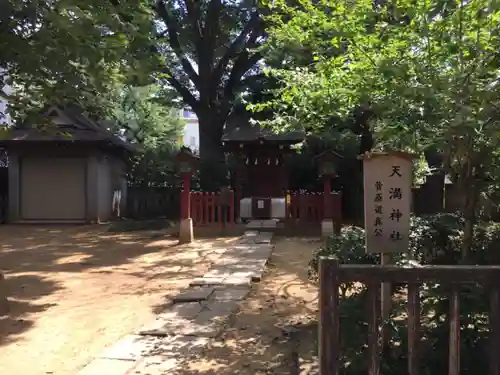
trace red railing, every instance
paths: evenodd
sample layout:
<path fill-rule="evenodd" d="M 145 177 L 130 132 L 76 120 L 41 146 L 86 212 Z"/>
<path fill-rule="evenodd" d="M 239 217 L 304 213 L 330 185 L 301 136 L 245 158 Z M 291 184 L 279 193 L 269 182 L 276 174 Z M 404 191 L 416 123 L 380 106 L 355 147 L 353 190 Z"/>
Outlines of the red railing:
<path fill-rule="evenodd" d="M 295 220 L 298 220 L 310 222 L 320 222 L 324 217 L 324 200 L 323 193 L 295 192 L 290 193 L 290 201 L 287 205 L 287 218 Z M 337 192 L 332 192 L 331 195 L 333 220 L 340 220 L 342 211 L 341 202 L 341 194 Z"/>
<path fill-rule="evenodd" d="M 190 192 L 190 210 L 194 225 L 227 224 L 231 224 L 235 223 L 235 204 L 240 204 L 234 200 L 235 196 L 234 191 L 230 191 L 230 198 L 227 205 L 222 205 L 219 198 L 221 194 L 212 192 Z M 290 200 L 286 206 L 287 210 L 286 216 L 288 219 L 297 220 L 304 222 L 320 222 L 324 217 L 324 202 L 323 193 L 296 192 L 289 193 Z M 341 197 L 340 193 L 332 192 L 332 208 L 333 220 L 337 221 L 341 219 Z"/>
<path fill-rule="evenodd" d="M 193 224 L 196 225 L 219 224 L 221 226 L 225 224 L 233 224 L 235 221 L 235 212 L 234 191 L 230 191 L 230 199 L 228 199 L 227 205 L 220 204 L 219 193 L 209 192 L 191 192 L 191 216 L 193 220 Z"/>

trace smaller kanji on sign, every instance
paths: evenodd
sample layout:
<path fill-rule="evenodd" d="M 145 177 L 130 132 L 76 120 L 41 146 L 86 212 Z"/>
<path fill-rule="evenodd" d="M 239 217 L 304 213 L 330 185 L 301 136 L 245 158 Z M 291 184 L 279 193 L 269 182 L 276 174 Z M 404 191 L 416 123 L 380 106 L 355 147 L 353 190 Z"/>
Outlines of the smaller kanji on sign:
<path fill-rule="evenodd" d="M 381 193 L 376 193 L 374 201 L 377 202 L 382 202 L 383 198 Z"/>
<path fill-rule="evenodd" d="M 374 236 L 377 237 L 381 237 L 383 234 L 383 230 L 380 228 L 375 228 L 374 231 Z"/>
<path fill-rule="evenodd" d="M 375 205 L 374 208 L 374 212 L 377 214 L 381 214 L 379 215 L 383 214 L 383 206 L 381 205 Z"/>
<path fill-rule="evenodd" d="M 382 226 L 382 219 L 380 217 L 376 217 L 375 220 L 375 221 L 374 225 L 377 226 Z"/>
<path fill-rule="evenodd" d="M 376 181 L 375 183 L 375 187 L 377 191 L 381 191 L 382 189 L 383 184 L 382 183 L 381 181 Z"/>
<path fill-rule="evenodd" d="M 391 220 L 399 222 L 401 218 L 403 215 L 399 209 L 392 209 L 392 211 L 389 216 Z"/>

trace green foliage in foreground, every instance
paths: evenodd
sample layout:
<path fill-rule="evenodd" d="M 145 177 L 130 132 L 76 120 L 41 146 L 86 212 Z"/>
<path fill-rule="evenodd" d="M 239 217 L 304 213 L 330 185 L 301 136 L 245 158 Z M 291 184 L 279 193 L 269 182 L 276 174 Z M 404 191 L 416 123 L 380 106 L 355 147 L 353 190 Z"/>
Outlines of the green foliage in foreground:
<path fill-rule="evenodd" d="M 411 233 L 411 250 L 413 257 L 423 264 L 455 264 L 459 263 L 464 221 L 459 215 L 441 214 L 413 219 Z M 486 291 L 475 285 L 466 285 L 461 288 L 461 374 L 488 374 L 488 321 L 489 301 Z M 421 374 L 432 375 L 447 373 L 448 349 L 448 290 L 445 285 L 427 284 L 421 289 L 422 323 Z M 344 364 L 340 374 L 349 375 L 365 374 L 367 369 L 366 339 L 367 335 L 366 288 L 357 288 L 355 293 L 347 297 L 344 292 L 340 305 L 341 313 L 341 336 L 343 352 L 342 357 Z M 378 264 L 378 255 L 366 255 L 364 247 L 364 229 L 357 227 L 345 227 L 339 237 L 332 237 L 325 246 L 315 253 L 310 263 L 310 278 L 317 281 L 317 269 L 319 256 L 333 256 L 338 258 L 341 263 L 356 264 Z M 390 318 L 384 324 L 390 327 L 391 337 L 390 354 L 383 357 L 381 372 L 386 375 L 393 375 L 407 373 L 407 322 L 405 318 L 406 304 L 404 300 L 397 303 Z M 500 264 L 500 258 L 497 250 L 500 244 L 500 225 L 495 223 L 482 223 L 475 228 L 472 253 L 473 264 Z M 403 265 L 407 260 L 405 256 L 396 256 L 395 262 Z M 396 293 L 401 290 L 401 286 L 396 286 Z M 344 290 L 351 286 L 344 286 Z"/>

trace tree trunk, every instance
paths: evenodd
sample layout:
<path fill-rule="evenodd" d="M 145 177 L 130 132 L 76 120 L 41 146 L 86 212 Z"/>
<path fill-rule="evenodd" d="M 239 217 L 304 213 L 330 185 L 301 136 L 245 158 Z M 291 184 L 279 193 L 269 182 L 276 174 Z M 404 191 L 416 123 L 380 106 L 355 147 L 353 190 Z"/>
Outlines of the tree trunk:
<path fill-rule="evenodd" d="M 0 315 L 4 315 L 8 313 L 9 311 L 9 307 L 7 297 L 7 292 L 5 284 L 5 279 L 2 273 L 0 271 Z"/>
<path fill-rule="evenodd" d="M 462 261 L 466 262 L 473 244 L 474 228 L 477 219 L 476 214 L 477 205 L 478 201 L 478 194 L 475 187 L 474 183 L 471 183 L 469 186 L 465 185 L 463 191 L 464 201 L 463 205 L 464 225 L 464 235 L 461 249 L 461 253 Z"/>
<path fill-rule="evenodd" d="M 209 113 L 202 113 L 198 115 L 199 125 L 200 147 L 200 188 L 206 191 L 217 191 L 221 186 L 229 184 L 228 175 L 228 169 L 226 164 L 224 151 L 222 147 L 222 143 L 221 139 L 223 134 L 223 128 L 225 120 L 216 118 Z"/>

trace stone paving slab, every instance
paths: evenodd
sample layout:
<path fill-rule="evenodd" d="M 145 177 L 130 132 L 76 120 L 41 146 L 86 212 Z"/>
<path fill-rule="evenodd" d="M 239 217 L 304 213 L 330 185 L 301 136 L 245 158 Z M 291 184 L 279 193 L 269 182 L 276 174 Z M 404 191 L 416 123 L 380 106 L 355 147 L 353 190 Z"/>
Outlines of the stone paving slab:
<path fill-rule="evenodd" d="M 156 356 L 154 357 L 147 357 L 140 361 L 130 374 L 137 375 L 165 375 L 177 373 L 177 370 L 180 370 L 181 366 L 181 360 L 176 358 L 172 358 L 166 359 L 160 356 Z M 102 375 L 108 375 L 107 373 Z"/>
<path fill-rule="evenodd" d="M 241 260 L 250 258 L 255 259 L 268 259 L 274 247 L 270 244 L 255 244 L 251 246 L 239 245 L 234 246 L 227 251 L 224 255 L 224 259 L 232 258 Z"/>
<path fill-rule="evenodd" d="M 270 244 L 272 239 L 272 234 L 271 233 L 267 233 L 271 235 L 271 236 L 264 236 L 265 233 L 260 234 L 255 240 L 255 243 L 260 244 Z"/>
<path fill-rule="evenodd" d="M 173 298 L 173 303 L 192 302 L 207 300 L 215 289 L 211 287 L 203 287 L 191 287 L 180 293 Z"/>
<path fill-rule="evenodd" d="M 247 257 L 235 256 L 239 251 L 232 249 L 228 250 L 229 254 L 220 259 L 218 262 L 213 264 L 211 268 L 215 267 L 226 266 L 231 266 L 235 265 L 242 266 L 249 266 L 261 264 L 267 262 L 267 259 L 258 259 Z M 254 253 L 256 251 L 261 251 L 263 252 L 269 249 L 256 249 L 251 252 L 249 251 L 243 251 L 243 255 Z"/>
<path fill-rule="evenodd" d="M 216 285 L 220 285 L 224 282 L 224 277 L 206 277 L 208 278 L 203 277 L 199 277 L 190 282 L 189 286 L 205 286 L 207 287 Z"/>
<path fill-rule="evenodd" d="M 208 338 L 191 336 L 184 336 L 162 337 L 138 335 L 128 335 L 103 353 L 99 358 L 106 359 L 136 361 L 145 357 L 160 356 L 165 359 L 172 358 L 184 357 L 198 353 L 202 351 L 208 343 Z"/>
<path fill-rule="evenodd" d="M 141 335 L 168 335 L 173 334 L 170 332 L 175 332 L 175 328 L 181 329 L 185 326 L 190 324 L 193 319 L 202 311 L 203 305 L 198 302 L 190 302 L 188 303 L 176 304 L 164 312 L 157 315 L 155 319 L 141 327 L 138 333 Z M 163 328 L 167 323 L 170 328 L 167 333 Z"/>
<path fill-rule="evenodd" d="M 136 361 L 96 358 L 91 362 L 80 371 L 79 370 L 78 375 L 123 375 L 130 374 L 131 372 L 138 364 Z"/>
<path fill-rule="evenodd" d="M 154 322 L 149 325 L 144 327 L 139 331 L 139 335 L 150 336 L 156 336 L 160 337 L 181 335 L 203 337 L 216 337 L 220 331 L 225 320 L 238 309 L 238 300 L 215 300 L 207 303 L 196 317 L 189 319 L 176 319 L 166 318 L 160 315 Z"/>
<path fill-rule="evenodd" d="M 238 276 L 231 276 L 227 278 L 224 281 L 223 285 L 230 286 L 247 286 L 249 287 L 252 281 L 253 276 L 248 277 Z"/>
<path fill-rule="evenodd" d="M 267 229 L 273 229 L 277 227 L 278 221 L 276 220 L 270 219 L 272 220 L 252 220 L 246 225 L 246 229 L 252 230 Z"/>
<path fill-rule="evenodd" d="M 206 274 L 193 280 L 190 286 L 173 299 L 174 303 L 163 312 L 157 315 L 156 319 L 142 327 L 137 334 L 127 336 L 106 351 L 83 370 L 79 375 L 174 375 L 182 372 L 182 362 L 203 351 L 211 339 L 219 335 L 230 316 L 238 310 L 239 304 L 249 294 L 251 281 L 260 280 L 273 249 L 271 244 L 272 234 L 255 231 L 246 231 L 237 244 L 226 250 L 215 261 Z"/>
<path fill-rule="evenodd" d="M 219 301 L 241 301 L 246 298 L 250 291 L 250 288 L 245 286 L 244 287 L 230 286 L 224 286 L 220 287 L 215 287 L 214 295 L 214 300 Z"/>
<path fill-rule="evenodd" d="M 168 320 L 163 320 L 159 319 L 156 323 L 156 325 L 147 327 L 139 332 L 140 335 L 147 336 L 167 337 L 177 335 L 211 338 L 217 336 L 221 328 L 215 322 L 210 324 L 200 324 L 195 321 L 186 321 L 181 325 L 172 322 Z"/>

